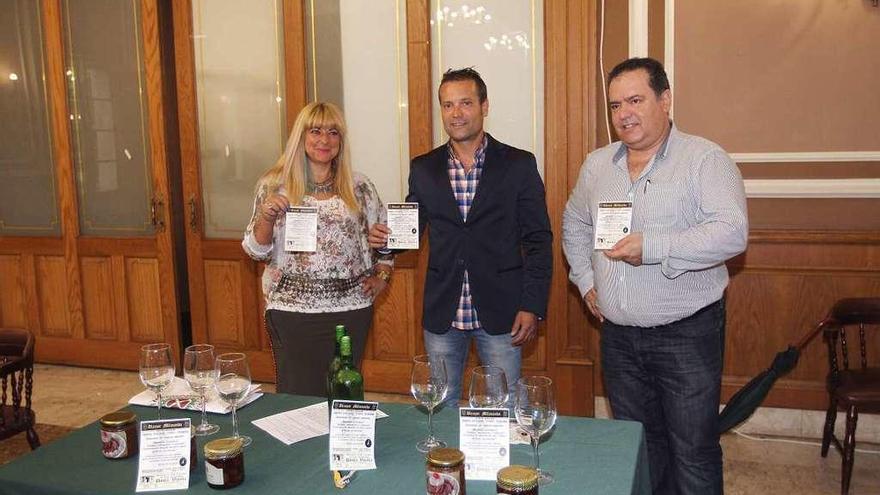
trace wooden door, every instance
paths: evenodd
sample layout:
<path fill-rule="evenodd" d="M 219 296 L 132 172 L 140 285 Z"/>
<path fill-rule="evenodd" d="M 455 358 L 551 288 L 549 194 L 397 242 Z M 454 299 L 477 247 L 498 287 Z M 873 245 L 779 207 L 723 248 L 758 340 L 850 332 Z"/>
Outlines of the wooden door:
<path fill-rule="evenodd" d="M 180 140 L 186 222 L 185 228 L 189 291 L 194 343 L 213 343 L 219 352 L 239 351 L 248 353 L 254 380 L 274 381 L 274 369 L 270 346 L 263 322 L 263 300 L 260 281 L 263 267 L 246 256 L 241 247 L 242 234 L 250 217 L 256 180 L 280 155 L 288 130 L 288 124 L 305 103 L 302 35 L 301 2 L 282 0 L 252 4 L 247 2 L 218 4 L 203 0 L 173 0 L 173 11 Z"/>
<path fill-rule="evenodd" d="M 36 359 L 43 362 L 137 369 L 139 347 L 148 342 L 167 341 L 179 352 L 179 332 L 171 222 L 169 216 L 170 191 L 167 171 L 157 1 L 149 0 L 134 2 L 107 2 L 98 9 L 79 1 L 46 0 L 42 2 L 7 1 L 18 18 L 20 32 L 38 37 L 29 56 L 22 50 L 20 61 L 31 57 L 33 70 L 22 72 L 21 82 L 44 76 L 45 83 L 30 86 L 42 90 L 46 112 L 45 125 L 51 144 L 46 177 L 38 177 L 57 199 L 57 228 L 44 235 L 22 235 L 24 229 L 4 229 L 0 238 L 0 324 L 32 330 L 37 336 Z M 6 215 L 30 208 L 28 198 L 4 204 Z"/>

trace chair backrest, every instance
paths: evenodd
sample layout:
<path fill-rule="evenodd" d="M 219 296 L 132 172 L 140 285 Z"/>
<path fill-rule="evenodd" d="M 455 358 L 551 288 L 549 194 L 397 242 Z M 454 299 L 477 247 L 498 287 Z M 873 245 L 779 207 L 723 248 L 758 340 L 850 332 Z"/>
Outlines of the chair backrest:
<path fill-rule="evenodd" d="M 6 406 L 11 384 L 11 394 L 12 404 L 16 417 L 21 406 L 22 397 L 25 401 L 24 409 L 31 409 L 31 399 L 33 383 L 34 337 L 32 333 L 26 330 L 14 329 L 0 329 L 0 390 L 0 406 Z"/>
<path fill-rule="evenodd" d="M 0 328 L 0 358 L 5 358 L 5 362 L 20 362 L 25 366 L 32 365 L 34 357 L 34 337 L 32 333 L 26 330 L 16 329 L 6 329 Z"/>
<path fill-rule="evenodd" d="M 832 376 L 841 369 L 850 370 L 850 358 L 847 329 L 848 326 L 857 326 L 858 330 L 859 351 L 858 362 L 861 368 L 865 369 L 869 367 L 868 354 L 868 331 L 880 329 L 880 298 L 851 298 L 839 300 L 832 309 L 829 315 L 821 324 L 828 345 L 829 355 L 829 363 Z M 840 354 L 841 368 L 838 362 L 838 342 Z"/>

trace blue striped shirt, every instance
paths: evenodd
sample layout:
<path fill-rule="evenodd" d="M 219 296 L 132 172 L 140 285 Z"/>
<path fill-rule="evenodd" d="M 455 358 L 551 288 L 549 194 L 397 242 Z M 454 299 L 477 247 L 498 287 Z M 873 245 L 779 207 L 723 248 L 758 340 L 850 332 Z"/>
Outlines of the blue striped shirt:
<path fill-rule="evenodd" d="M 649 327 L 667 324 L 679 320 L 720 299 L 728 283 L 728 273 L 724 262 L 745 250 L 748 236 L 748 222 L 743 182 L 736 164 L 719 146 L 705 139 L 680 132 L 673 126 L 666 140 L 635 182 L 630 179 L 627 163 L 627 149 L 623 143 L 616 142 L 593 152 L 587 157 L 563 215 L 563 249 L 570 266 L 569 278 L 578 288 L 582 296 L 595 286 L 597 292 L 599 309 L 605 318 L 619 325 Z M 633 201 L 631 231 L 643 233 L 643 265 L 636 267 L 622 261 L 616 261 L 593 249 L 594 239 L 593 227 L 599 201 Z"/>
<path fill-rule="evenodd" d="M 484 134 L 482 143 L 475 153 L 474 158 L 474 164 L 470 171 L 466 172 L 461 162 L 455 153 L 450 142 L 447 146 L 448 154 L 448 173 L 451 186 L 463 220 L 466 221 L 482 173 L 488 139 Z M 468 273 L 465 269 L 459 303 L 452 326 L 461 330 L 472 330 L 482 328 L 478 318 L 477 311 L 473 304 L 470 290 Z"/>

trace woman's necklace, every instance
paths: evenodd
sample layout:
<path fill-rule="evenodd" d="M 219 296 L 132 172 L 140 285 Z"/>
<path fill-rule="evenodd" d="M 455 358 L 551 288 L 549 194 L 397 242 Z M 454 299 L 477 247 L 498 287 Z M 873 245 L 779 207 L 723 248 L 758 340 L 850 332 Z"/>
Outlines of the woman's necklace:
<path fill-rule="evenodd" d="M 331 193 L 334 191 L 335 176 L 331 174 L 329 178 L 319 183 L 309 182 L 309 190 L 314 193 L 322 194 Z"/>

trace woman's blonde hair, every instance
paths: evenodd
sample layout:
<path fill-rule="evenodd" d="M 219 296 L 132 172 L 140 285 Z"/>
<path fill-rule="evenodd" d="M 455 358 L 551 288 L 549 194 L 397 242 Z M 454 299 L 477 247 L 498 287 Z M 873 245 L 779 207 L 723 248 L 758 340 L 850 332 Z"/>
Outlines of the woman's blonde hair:
<path fill-rule="evenodd" d="M 283 153 L 277 162 L 259 179 L 257 187 L 266 186 L 270 193 L 278 190 L 280 186 L 284 186 L 288 199 L 292 205 L 301 204 L 311 178 L 311 174 L 305 149 L 305 135 L 312 128 L 334 129 L 339 132 L 340 140 L 339 152 L 332 162 L 332 172 L 335 176 L 334 185 L 335 192 L 352 212 L 360 213 L 360 209 L 354 193 L 354 182 L 347 143 L 347 130 L 342 112 L 336 105 L 326 102 L 315 102 L 307 105 L 300 112 L 295 122 Z"/>

